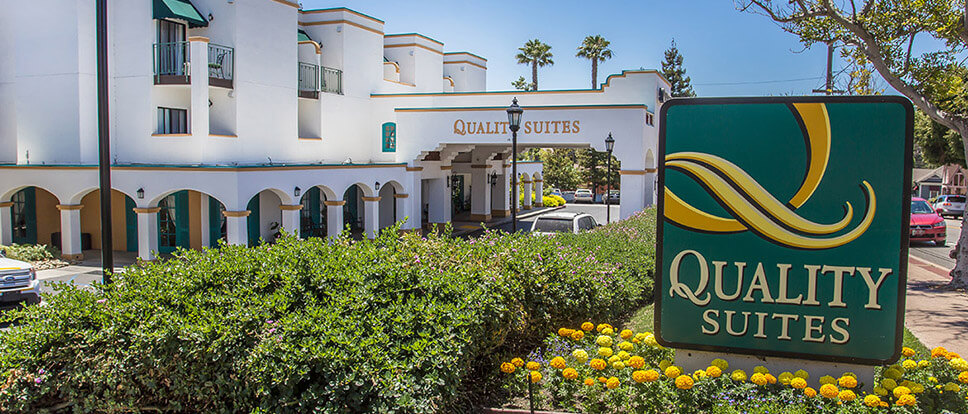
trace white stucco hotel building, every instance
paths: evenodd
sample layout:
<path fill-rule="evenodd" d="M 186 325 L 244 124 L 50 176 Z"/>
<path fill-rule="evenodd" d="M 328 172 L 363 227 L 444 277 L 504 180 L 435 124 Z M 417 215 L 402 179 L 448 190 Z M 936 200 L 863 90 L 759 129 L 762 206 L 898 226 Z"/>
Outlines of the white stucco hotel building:
<path fill-rule="evenodd" d="M 602 147 L 609 131 L 616 138 L 615 155 L 621 160 L 622 218 L 653 204 L 658 130 L 656 112 L 668 83 L 655 71 L 641 70 L 612 75 L 597 89 L 538 91 L 486 91 L 487 60 L 471 51 L 449 51 L 445 42 L 416 33 L 394 34 L 384 32 L 384 21 L 346 8 L 303 10 L 291 0 L 126 0 L 109 2 L 109 80 L 114 246 L 148 259 L 177 247 L 200 248 L 223 238 L 233 245 L 269 240 L 281 229 L 298 230 L 303 237 L 334 235 L 348 225 L 370 238 L 381 228 L 407 217 L 404 230 L 451 221 L 458 192 L 473 221 L 509 215 L 510 139 L 505 110 L 515 96 L 525 110 L 518 147 Z M 98 152 L 95 29 L 95 1 L 17 1 L 0 14 L 0 243 L 55 243 L 71 259 L 100 244 L 97 161 Z M 519 164 L 526 192 L 542 193 L 540 164 Z"/>

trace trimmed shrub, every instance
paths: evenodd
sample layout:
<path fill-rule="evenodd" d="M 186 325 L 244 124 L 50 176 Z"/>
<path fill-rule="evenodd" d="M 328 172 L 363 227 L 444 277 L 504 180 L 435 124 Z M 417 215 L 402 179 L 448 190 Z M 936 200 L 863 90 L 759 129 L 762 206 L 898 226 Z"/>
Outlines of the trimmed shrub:
<path fill-rule="evenodd" d="M 0 412 L 34 412 L 59 407 L 77 412 L 168 411 L 247 413 L 443 412 L 453 407 L 474 372 L 490 371 L 494 360 L 517 344 L 533 343 L 555 326 L 575 323 L 589 316 L 604 320 L 627 314 L 651 298 L 651 268 L 634 268 L 650 261 L 625 262 L 634 251 L 594 243 L 654 244 L 654 210 L 629 219 L 584 234 L 544 237 L 488 231 L 478 239 L 467 240 L 438 236 L 397 235 L 397 228 L 386 229 L 376 241 L 364 241 L 281 238 L 277 243 L 251 248 L 228 246 L 202 251 L 179 251 L 172 260 L 138 264 L 115 276 L 116 283 L 83 291 L 67 285 L 57 285 L 58 294 L 45 297 L 47 304 L 7 313 L 3 318 L 21 323 L 0 335 Z"/>
<path fill-rule="evenodd" d="M 4 246 L 0 245 L 0 250 L 5 251 L 6 257 L 15 260 L 30 262 L 35 262 L 51 260 L 60 255 L 60 253 L 46 245 L 11 244 L 10 246 Z"/>

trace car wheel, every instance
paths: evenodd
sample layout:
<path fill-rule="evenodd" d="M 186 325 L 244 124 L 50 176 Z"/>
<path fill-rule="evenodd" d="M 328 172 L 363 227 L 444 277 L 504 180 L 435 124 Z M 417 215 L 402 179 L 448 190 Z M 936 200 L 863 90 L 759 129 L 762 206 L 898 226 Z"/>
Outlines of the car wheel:
<path fill-rule="evenodd" d="M 934 242 L 936 246 L 945 246 L 946 244 L 946 240 L 936 240 Z"/>

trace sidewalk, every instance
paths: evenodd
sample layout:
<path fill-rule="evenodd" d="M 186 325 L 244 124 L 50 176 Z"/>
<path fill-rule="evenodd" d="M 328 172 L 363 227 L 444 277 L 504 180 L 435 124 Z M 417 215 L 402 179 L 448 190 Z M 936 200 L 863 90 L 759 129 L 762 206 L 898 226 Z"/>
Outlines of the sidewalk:
<path fill-rule="evenodd" d="M 930 348 L 942 346 L 961 355 L 968 355 L 968 296 L 963 292 L 946 290 L 945 285 L 951 280 L 946 269 L 915 257 L 909 257 L 908 270 L 905 324 L 914 335 Z"/>

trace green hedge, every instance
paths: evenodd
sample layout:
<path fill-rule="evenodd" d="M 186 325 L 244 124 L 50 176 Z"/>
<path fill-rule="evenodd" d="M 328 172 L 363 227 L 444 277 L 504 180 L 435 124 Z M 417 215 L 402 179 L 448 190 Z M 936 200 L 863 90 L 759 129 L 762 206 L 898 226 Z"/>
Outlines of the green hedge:
<path fill-rule="evenodd" d="M 8 246 L 0 245 L 0 251 L 4 251 L 5 255 L 10 259 L 28 262 L 35 262 L 48 260 L 52 260 L 60 255 L 60 252 L 53 248 L 46 245 L 13 244 Z"/>
<path fill-rule="evenodd" d="M 543 237 L 489 232 L 474 240 L 408 235 L 399 238 L 394 228 L 369 242 L 282 239 L 276 244 L 250 248 L 227 246 L 207 251 L 179 251 L 174 259 L 127 268 L 112 287 L 83 290 L 61 285 L 58 294 L 46 297 L 47 304 L 4 315 L 21 323 L 0 335 L 0 412 L 30 412 L 64 406 L 75 412 L 126 412 L 147 410 L 240 413 L 444 412 L 461 403 L 457 399 L 476 383 L 473 372 L 492 371 L 492 363 L 514 343 L 532 343 L 553 327 L 589 318 L 613 319 L 634 309 L 651 298 L 654 212 L 650 211 L 582 235 Z"/>

